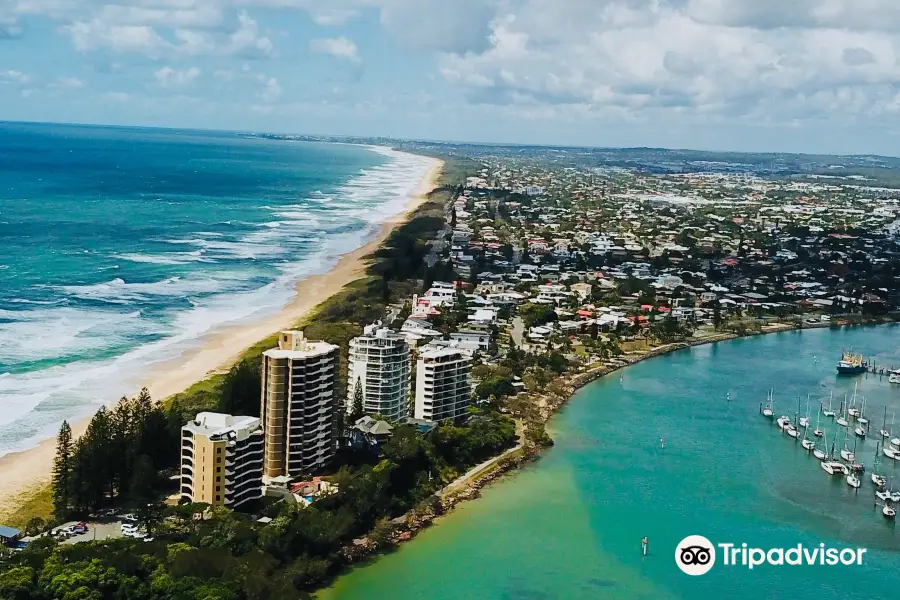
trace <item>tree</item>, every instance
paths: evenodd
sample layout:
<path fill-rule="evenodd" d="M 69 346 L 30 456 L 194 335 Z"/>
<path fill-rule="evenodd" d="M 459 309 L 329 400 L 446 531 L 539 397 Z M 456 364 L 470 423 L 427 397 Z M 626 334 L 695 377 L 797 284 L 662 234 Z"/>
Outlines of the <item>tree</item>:
<path fill-rule="evenodd" d="M 716 299 L 713 306 L 713 321 L 714 327 L 717 331 L 721 327 L 723 323 L 723 319 L 721 311 L 721 307 L 720 302 Z"/>
<path fill-rule="evenodd" d="M 71 506 L 72 443 L 72 432 L 68 422 L 64 421 L 61 426 L 57 439 L 56 456 L 54 462 L 52 480 L 53 508 L 54 517 L 58 520 L 63 520 L 68 516 Z"/>
<path fill-rule="evenodd" d="M 35 572 L 33 568 L 28 566 L 17 566 L 4 571 L 0 573 L 0 597 L 10 600 L 30 600 L 39 596 L 35 592 Z"/>
<path fill-rule="evenodd" d="M 157 473 L 152 461 L 147 455 L 141 455 L 135 462 L 132 471 L 132 475 L 129 489 L 130 491 L 129 496 L 132 502 L 139 506 L 145 505 L 153 500 L 155 496 Z"/>
<path fill-rule="evenodd" d="M 32 517 L 27 523 L 25 527 L 25 531 L 26 535 L 30 536 L 34 536 L 38 535 L 43 532 L 47 528 L 47 524 L 43 518 L 39 517 Z"/>
<path fill-rule="evenodd" d="M 354 387 L 354 395 L 351 413 L 350 417 L 350 421 L 354 423 L 364 415 L 364 405 L 363 386 L 360 378 L 358 378 Z"/>
<path fill-rule="evenodd" d="M 259 400 L 261 384 L 260 364 L 258 360 L 244 359 L 232 367 L 223 379 L 220 404 L 219 408 L 222 412 L 234 415 L 259 416 L 260 406 Z"/>

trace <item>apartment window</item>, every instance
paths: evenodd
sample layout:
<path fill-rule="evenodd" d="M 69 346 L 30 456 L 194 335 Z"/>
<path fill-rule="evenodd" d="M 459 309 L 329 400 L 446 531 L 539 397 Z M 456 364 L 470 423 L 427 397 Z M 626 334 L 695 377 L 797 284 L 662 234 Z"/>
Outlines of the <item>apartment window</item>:
<path fill-rule="evenodd" d="M 215 492 L 220 492 L 222 487 L 217 485 L 215 489 L 217 491 Z"/>
<path fill-rule="evenodd" d="M 217 476 L 216 479 L 216 483 L 220 483 L 221 481 L 221 476 Z"/>
<path fill-rule="evenodd" d="M 216 495 L 216 502 L 220 502 L 221 501 L 221 497 L 220 495 Z"/>
<path fill-rule="evenodd" d="M 221 472 L 221 467 L 219 466 L 216 467 L 216 472 L 219 473 Z"/>
<path fill-rule="evenodd" d="M 216 454 L 220 454 L 222 453 L 222 449 L 221 447 L 217 447 L 216 450 Z"/>

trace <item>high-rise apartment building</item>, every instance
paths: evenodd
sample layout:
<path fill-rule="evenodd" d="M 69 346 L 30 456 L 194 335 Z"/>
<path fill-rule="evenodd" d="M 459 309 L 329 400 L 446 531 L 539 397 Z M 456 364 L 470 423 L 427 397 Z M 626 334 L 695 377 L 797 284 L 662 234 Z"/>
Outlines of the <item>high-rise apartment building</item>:
<path fill-rule="evenodd" d="M 320 470 L 333 458 L 338 442 L 338 412 L 340 405 L 338 394 L 339 347 L 325 342 L 307 340 L 301 331 L 284 331 L 279 336 L 278 347 L 263 353 L 262 374 L 261 417 L 265 434 L 265 476 L 269 478 L 303 476 Z"/>
<path fill-rule="evenodd" d="M 468 354 L 457 349 L 447 348 L 425 351 L 418 357 L 416 377 L 415 418 L 436 421 L 445 421 L 465 415 L 470 404 L 472 388 L 470 382 L 471 359 Z"/>
<path fill-rule="evenodd" d="M 195 419 L 182 427 L 181 446 L 181 498 L 188 502 L 207 503 L 214 507 L 234 508 L 248 501 L 260 498 L 263 494 L 262 479 L 263 472 L 264 438 L 259 418 L 204 412 L 198 414 Z"/>
<path fill-rule="evenodd" d="M 347 409 L 348 414 L 353 412 L 357 396 L 361 393 L 363 413 L 375 415 L 392 422 L 404 421 L 410 415 L 410 376 L 411 370 L 410 349 L 405 336 L 393 332 L 389 329 L 370 324 L 364 330 L 364 334 L 350 341 L 349 355 Z"/>

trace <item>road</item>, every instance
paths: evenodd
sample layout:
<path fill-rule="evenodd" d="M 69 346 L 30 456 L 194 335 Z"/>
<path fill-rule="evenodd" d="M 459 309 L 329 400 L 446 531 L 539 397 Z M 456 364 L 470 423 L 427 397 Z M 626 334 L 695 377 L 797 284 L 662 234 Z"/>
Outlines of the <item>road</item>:
<path fill-rule="evenodd" d="M 517 347 L 521 347 L 524 343 L 525 327 L 524 321 L 518 315 L 512 319 L 511 336 Z"/>

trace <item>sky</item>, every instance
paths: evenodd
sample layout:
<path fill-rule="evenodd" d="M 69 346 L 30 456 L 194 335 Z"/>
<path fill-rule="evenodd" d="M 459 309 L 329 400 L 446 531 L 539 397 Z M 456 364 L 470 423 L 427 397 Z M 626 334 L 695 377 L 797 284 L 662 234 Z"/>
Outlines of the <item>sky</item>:
<path fill-rule="evenodd" d="M 50 121 L 529 144 L 674 147 L 722 150 L 900 154 L 900 0 L 0 0 L 0 120 Z"/>

